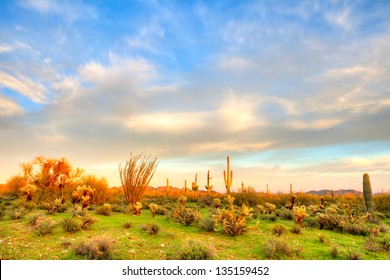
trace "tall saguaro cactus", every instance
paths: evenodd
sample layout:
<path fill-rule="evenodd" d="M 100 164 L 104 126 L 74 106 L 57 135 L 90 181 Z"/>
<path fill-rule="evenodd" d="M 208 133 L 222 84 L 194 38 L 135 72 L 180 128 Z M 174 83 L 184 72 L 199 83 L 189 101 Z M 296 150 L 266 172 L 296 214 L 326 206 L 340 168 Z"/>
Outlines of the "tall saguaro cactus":
<path fill-rule="evenodd" d="M 370 179 L 369 175 L 366 172 L 363 176 L 363 189 L 366 211 L 371 214 L 373 213 L 373 204 L 372 191 Z"/>
<path fill-rule="evenodd" d="M 227 156 L 227 172 L 225 169 L 223 173 L 224 175 L 224 180 L 227 191 L 227 195 L 230 195 L 231 185 L 232 187 L 233 172 L 234 171 L 230 170 L 230 158 L 231 157 Z"/>
<path fill-rule="evenodd" d="M 213 185 L 210 185 L 210 179 L 211 181 L 212 177 L 210 177 L 210 172 L 208 169 L 207 178 L 207 185 L 205 187 L 207 191 L 207 194 L 210 198 L 211 194 L 211 190 L 213 187 Z"/>
<path fill-rule="evenodd" d="M 167 198 L 169 195 L 170 187 L 169 182 L 169 178 L 167 178 L 166 181 L 166 194 Z"/>

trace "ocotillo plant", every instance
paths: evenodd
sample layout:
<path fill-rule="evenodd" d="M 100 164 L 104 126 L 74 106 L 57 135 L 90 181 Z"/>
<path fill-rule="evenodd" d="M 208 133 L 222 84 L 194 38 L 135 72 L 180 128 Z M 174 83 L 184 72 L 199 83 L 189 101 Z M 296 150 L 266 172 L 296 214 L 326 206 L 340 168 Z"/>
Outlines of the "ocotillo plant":
<path fill-rule="evenodd" d="M 363 189 L 366 211 L 371 214 L 373 213 L 373 202 L 371 185 L 369 176 L 366 172 L 363 176 Z"/>
<path fill-rule="evenodd" d="M 211 181 L 212 177 L 210 177 L 210 172 L 208 169 L 207 178 L 207 185 L 205 187 L 207 191 L 207 194 L 210 198 L 211 194 L 211 190 L 213 187 L 213 185 L 210 185 L 210 179 Z"/>
<path fill-rule="evenodd" d="M 195 195 L 197 190 L 198 190 L 199 186 L 197 183 L 197 173 L 195 176 L 195 182 L 192 182 L 193 198 L 194 199 L 195 199 Z"/>
<path fill-rule="evenodd" d="M 232 184 L 233 175 L 233 171 L 230 170 L 230 158 L 231 157 L 227 156 L 227 172 L 225 169 L 223 173 L 224 175 L 224 180 L 227 191 L 227 195 L 230 195 L 230 192 Z"/>

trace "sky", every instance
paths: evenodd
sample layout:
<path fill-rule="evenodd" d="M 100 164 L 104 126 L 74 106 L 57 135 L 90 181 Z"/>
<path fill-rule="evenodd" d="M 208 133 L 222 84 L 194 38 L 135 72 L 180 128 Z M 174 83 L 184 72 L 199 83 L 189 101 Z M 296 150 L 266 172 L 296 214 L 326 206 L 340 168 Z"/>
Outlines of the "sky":
<path fill-rule="evenodd" d="M 172 186 L 182 188 L 186 179 L 190 185 L 197 173 L 201 190 L 206 183 L 207 170 L 211 172 L 214 190 L 224 192 L 223 172 L 226 168 L 226 157 L 230 156 L 234 190 L 240 189 L 241 183 L 265 192 L 267 183 L 272 192 L 288 192 L 291 182 L 295 191 L 330 189 L 362 189 L 363 172 L 370 173 L 373 192 L 390 191 L 390 1 L 120 1 L 0 0 L 0 184 L 20 171 L 19 164 L 40 155 L 55 158 L 66 157 L 74 167 L 82 167 L 86 172 L 107 178 L 110 186 L 120 186 L 118 165 L 125 162 L 131 154 L 143 153 L 150 158 L 157 157 L 159 163 L 151 185 L 164 186 L 168 177 Z"/>

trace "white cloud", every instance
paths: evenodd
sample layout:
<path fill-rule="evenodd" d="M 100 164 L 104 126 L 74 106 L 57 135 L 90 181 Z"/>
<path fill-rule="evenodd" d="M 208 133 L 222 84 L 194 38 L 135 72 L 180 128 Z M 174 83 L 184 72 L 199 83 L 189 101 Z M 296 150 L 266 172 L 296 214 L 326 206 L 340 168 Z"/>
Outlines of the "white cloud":
<path fill-rule="evenodd" d="M 140 115 L 136 115 L 129 118 L 126 123 L 126 126 L 131 129 L 135 130 L 139 132 L 163 132 L 182 133 L 203 127 L 208 114 L 202 113 L 189 113 L 180 112 L 176 113 L 153 113 Z"/>
<path fill-rule="evenodd" d="M 353 18 L 351 13 L 351 9 L 348 7 L 343 7 L 345 8 L 330 11 L 325 14 L 325 18 L 330 24 L 344 28 L 346 30 L 351 30 L 356 24 L 356 19 Z"/>
<path fill-rule="evenodd" d="M 247 129 L 261 125 L 262 126 L 266 125 L 266 123 L 259 114 L 256 114 L 255 110 L 261 102 L 259 96 L 253 95 L 254 96 L 246 95 L 238 95 L 233 92 L 229 92 L 226 99 L 221 103 L 217 113 L 223 122 L 223 127 L 228 131 L 239 131 Z"/>
<path fill-rule="evenodd" d="M 11 89 L 25 96 L 35 103 L 44 103 L 45 101 L 44 91 L 45 89 L 43 85 L 39 83 L 35 82 L 29 78 L 23 75 L 18 75 L 18 77 L 13 76 L 8 74 L 4 72 L 0 72 L 0 85 Z"/>
<path fill-rule="evenodd" d="M 228 56 L 223 56 L 220 60 L 219 65 L 220 69 L 224 70 L 225 71 L 230 71 L 237 72 L 250 69 L 251 65 L 250 61 L 242 57 Z"/>
<path fill-rule="evenodd" d="M 0 43 L 0 53 L 4 53 L 12 51 L 13 48 L 9 46 L 5 45 L 1 45 Z"/>
<path fill-rule="evenodd" d="M 287 121 L 286 124 L 287 127 L 298 130 L 323 130 L 328 129 L 334 127 L 343 123 L 343 120 L 339 119 L 318 119 L 320 120 L 308 121 Z"/>
<path fill-rule="evenodd" d="M 23 114 L 23 110 L 21 106 L 20 106 L 15 102 L 5 97 L 0 95 L 0 116 L 12 116 L 19 115 Z"/>

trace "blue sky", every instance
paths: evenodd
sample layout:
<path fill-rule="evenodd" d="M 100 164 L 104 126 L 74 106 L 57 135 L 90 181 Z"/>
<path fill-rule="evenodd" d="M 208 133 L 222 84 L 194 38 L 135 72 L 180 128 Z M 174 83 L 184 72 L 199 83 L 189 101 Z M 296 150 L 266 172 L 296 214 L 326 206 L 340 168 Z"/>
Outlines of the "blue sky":
<path fill-rule="evenodd" d="M 224 191 L 222 171 L 226 168 L 226 156 L 230 155 L 234 177 L 233 188 L 238 189 L 242 182 L 262 192 L 268 183 L 272 191 L 288 192 L 290 181 L 296 191 L 327 188 L 361 188 L 363 172 L 370 173 L 374 191 L 390 190 L 390 43 L 390 3 L 386 1 L 73 1 L 25 0 L 27 1 L 0 1 L 0 184 L 19 171 L 19 164 L 40 155 L 51 157 L 65 156 L 75 165 L 89 172 L 106 177 L 112 186 L 119 185 L 118 164 L 125 161 L 129 154 L 143 152 L 159 159 L 159 167 L 152 182 L 155 186 L 164 185 L 167 177 L 174 186 L 182 187 L 186 178 L 190 182 L 197 173 L 201 185 L 205 184 L 207 171 L 211 171 L 216 191 Z"/>

